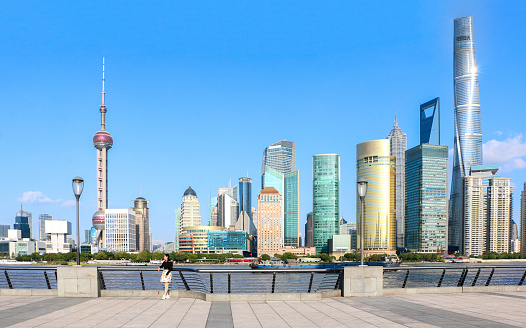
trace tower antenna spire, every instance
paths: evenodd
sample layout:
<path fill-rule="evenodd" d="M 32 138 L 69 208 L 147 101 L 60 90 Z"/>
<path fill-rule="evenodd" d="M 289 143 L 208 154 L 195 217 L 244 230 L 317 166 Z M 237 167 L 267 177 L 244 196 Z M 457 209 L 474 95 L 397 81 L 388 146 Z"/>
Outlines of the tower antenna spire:
<path fill-rule="evenodd" d="M 105 59 L 103 56 L 103 62 L 102 79 L 102 106 L 105 106 L 105 92 L 104 87 L 105 81 L 105 77 L 104 73 L 105 69 Z"/>

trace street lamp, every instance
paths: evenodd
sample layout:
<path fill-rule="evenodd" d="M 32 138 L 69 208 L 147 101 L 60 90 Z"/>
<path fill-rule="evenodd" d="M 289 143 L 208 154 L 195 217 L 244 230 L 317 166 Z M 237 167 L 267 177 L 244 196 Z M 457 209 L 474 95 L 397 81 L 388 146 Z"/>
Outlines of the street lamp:
<path fill-rule="evenodd" d="M 368 180 L 362 178 L 357 181 L 357 191 L 360 198 L 361 203 L 360 230 L 360 247 L 361 251 L 360 260 L 360 265 L 364 266 L 364 201 L 367 191 Z"/>
<path fill-rule="evenodd" d="M 79 235 L 80 237 L 79 222 L 79 200 L 83 190 L 84 185 L 84 181 L 81 177 L 77 176 L 72 180 L 72 186 L 74 194 L 76 198 L 76 205 L 77 213 L 76 217 L 77 235 L 77 241 L 76 239 L 77 247 L 77 265 L 80 265 L 80 240 Z"/>

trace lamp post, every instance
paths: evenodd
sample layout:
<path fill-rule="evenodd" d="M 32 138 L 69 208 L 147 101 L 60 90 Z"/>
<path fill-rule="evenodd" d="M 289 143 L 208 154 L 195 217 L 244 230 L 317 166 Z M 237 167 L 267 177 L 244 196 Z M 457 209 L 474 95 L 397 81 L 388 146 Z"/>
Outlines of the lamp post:
<path fill-rule="evenodd" d="M 84 180 L 81 177 L 77 176 L 72 180 L 72 186 L 76 199 L 76 207 L 77 211 L 76 214 L 76 221 L 77 237 L 76 241 L 77 245 L 77 265 L 80 265 L 80 243 L 79 216 L 79 200 L 82 193 L 84 184 Z"/>
<path fill-rule="evenodd" d="M 361 203 L 360 230 L 360 247 L 361 251 L 360 258 L 360 265 L 364 266 L 364 201 L 367 191 L 367 187 L 368 181 L 362 178 L 357 181 L 357 191 L 360 198 Z"/>

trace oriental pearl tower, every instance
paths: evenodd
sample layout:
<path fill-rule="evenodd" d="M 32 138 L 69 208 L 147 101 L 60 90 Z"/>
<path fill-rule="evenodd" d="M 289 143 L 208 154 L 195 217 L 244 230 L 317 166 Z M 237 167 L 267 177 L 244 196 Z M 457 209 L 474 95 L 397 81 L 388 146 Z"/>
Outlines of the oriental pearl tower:
<path fill-rule="evenodd" d="M 97 231 L 96 237 L 93 241 L 94 246 L 105 248 L 104 234 L 105 222 L 105 210 L 108 206 L 108 150 L 112 148 L 113 143 L 113 139 L 110 133 L 105 130 L 105 115 L 107 111 L 105 104 L 105 97 L 104 84 L 105 80 L 104 75 L 104 57 L 103 59 L 102 93 L 102 103 L 100 107 L 101 119 L 101 129 L 93 136 L 93 144 L 97 151 L 97 211 L 93 216 L 92 220 L 93 226 Z"/>

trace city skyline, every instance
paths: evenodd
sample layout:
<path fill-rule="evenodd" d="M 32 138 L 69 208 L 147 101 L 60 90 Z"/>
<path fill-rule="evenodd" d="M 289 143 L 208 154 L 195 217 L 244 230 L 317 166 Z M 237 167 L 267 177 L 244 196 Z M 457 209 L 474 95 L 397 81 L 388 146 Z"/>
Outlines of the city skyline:
<path fill-rule="evenodd" d="M 79 174 L 86 182 L 81 201 L 81 231 L 91 228 L 91 218 L 96 209 L 94 152 L 89 140 L 93 135 L 100 103 L 100 60 L 106 56 L 106 102 L 112 114 L 107 123 L 116 143 L 110 158 L 109 208 L 128 208 L 130 200 L 140 196 L 141 184 L 144 197 L 150 200 L 150 217 L 154 240 L 173 241 L 173 214 L 185 189 L 191 184 L 200 197 L 202 224 L 206 224 L 207 195 L 248 173 L 255 187 L 259 185 L 261 150 L 279 140 L 293 140 L 296 144 L 297 170 L 301 171 L 299 222 L 302 235 L 306 216 L 312 209 L 312 154 L 337 153 L 341 156 L 341 214 L 348 222 L 355 222 L 355 144 L 387 135 L 396 113 L 400 127 L 408 136 L 408 149 L 418 144 L 419 135 L 416 117 L 421 103 L 438 96 L 441 102 L 441 143 L 453 149 L 453 89 L 451 84 L 453 19 L 470 15 L 474 16 L 481 91 L 482 123 L 485 163 L 498 162 L 504 175 L 518 187 L 524 183 L 526 150 L 521 123 L 525 114 L 514 105 L 522 93 L 518 80 L 523 70 L 508 30 L 519 31 L 524 24 L 514 10 L 471 2 L 454 6 L 452 2 L 436 11 L 437 5 L 419 4 L 416 9 L 403 4 L 392 13 L 363 13 L 363 19 L 351 13 L 356 8 L 364 10 L 372 8 L 357 4 L 347 6 L 340 3 L 317 14 L 315 5 L 306 5 L 298 22 L 309 24 L 309 30 L 285 21 L 290 15 L 281 8 L 269 23 L 261 22 L 262 32 L 248 23 L 250 19 L 262 20 L 269 15 L 265 10 L 260 14 L 251 13 L 240 21 L 255 44 L 238 33 L 233 24 L 202 7 L 202 14 L 213 19 L 202 31 L 169 34 L 162 28 L 167 20 L 154 24 L 165 38 L 179 38 L 186 47 L 180 49 L 164 39 L 147 40 L 153 29 L 141 24 L 143 31 L 132 38 L 148 50 L 133 47 L 131 33 L 110 31 L 123 17 L 105 27 L 95 24 L 92 30 L 78 34 L 79 42 L 62 35 L 61 29 L 83 25 L 95 18 L 95 10 L 78 6 L 79 10 L 85 9 L 86 18 L 65 14 L 63 7 L 54 13 L 35 5 L 23 19 L 20 10 L 6 3 L 1 6 L 20 20 L 8 19 L 0 23 L 10 37 L 5 44 L 11 51 L 1 55 L 9 85 L 2 91 L 6 108 L 12 108 L 0 138 L 17 135 L 16 142 L 7 144 L 2 171 L 12 173 L 3 177 L 2 205 L 7 209 L 0 223 L 12 225 L 21 199 L 25 210 L 34 214 L 51 214 L 59 220 L 74 221 L 75 214 L 71 178 Z M 39 42 L 17 29 L 31 18 L 50 36 L 35 32 Z M 101 45 L 91 39 L 106 28 L 108 38 L 121 42 Z M 39 12 L 40 8 L 46 15 L 66 17 L 57 30 Z M 425 68 L 433 78 L 424 83 L 410 82 Z M 215 138 L 227 129 L 237 129 L 242 138 Z M 110 4 L 95 21 L 108 20 L 115 5 Z M 373 16 L 374 30 L 368 33 L 359 25 Z M 283 116 L 284 120 L 259 120 L 259 113 Z M 214 25 L 226 32 L 221 45 L 213 31 Z M 417 18 L 413 11 L 422 12 L 433 10 L 435 17 Z M 388 41 L 386 46 L 370 42 L 378 34 Z M 504 107 L 514 109 L 515 120 L 501 113 Z M 514 204 L 514 221 L 520 222 L 517 200 Z M 277 38 L 273 41 L 264 38 L 266 29 Z M 235 54 L 228 46 L 235 42 L 241 43 Z M 198 46 L 190 40 L 196 37 L 208 46 Z M 186 18 L 192 23 L 201 22 L 195 14 Z M 407 22 L 393 28 L 393 22 L 407 18 Z M 388 49 L 389 56 L 381 55 L 366 56 Z M 137 9 L 132 5 L 125 17 L 135 14 Z M 520 199 L 520 188 L 514 188 L 514 199 Z M 242 14 L 246 9 L 235 7 L 235 14 Z M 259 190 L 252 190 L 252 205 Z M 146 12 L 148 23 L 156 15 Z M 375 124 L 358 124 L 364 120 Z"/>

